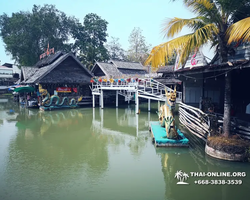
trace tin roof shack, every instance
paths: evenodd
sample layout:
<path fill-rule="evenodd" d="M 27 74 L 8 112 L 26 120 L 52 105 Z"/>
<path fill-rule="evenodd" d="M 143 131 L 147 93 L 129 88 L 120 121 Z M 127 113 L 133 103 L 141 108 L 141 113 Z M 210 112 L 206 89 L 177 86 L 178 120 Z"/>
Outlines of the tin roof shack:
<path fill-rule="evenodd" d="M 112 60 L 108 63 L 102 62 L 96 62 L 94 66 L 91 71 L 94 75 L 95 76 L 104 76 L 108 78 L 112 77 L 116 77 L 127 76 L 127 77 L 132 76 L 145 76 L 146 73 L 147 75 L 147 71 L 146 69 L 141 63 L 137 62 L 129 62 Z"/>
<path fill-rule="evenodd" d="M 77 95 L 90 96 L 90 91 L 89 87 L 92 76 L 91 72 L 71 53 L 63 53 L 59 51 L 54 54 L 47 57 L 37 62 L 35 66 L 29 67 L 21 67 L 21 77 L 20 82 L 23 84 L 32 85 L 36 85 L 41 84 L 43 88 L 48 90 L 51 95 L 56 91 L 60 92 L 59 95 L 63 96 L 63 91 L 58 91 L 58 88 L 63 88 L 61 87 L 67 88 L 67 95 Z"/>

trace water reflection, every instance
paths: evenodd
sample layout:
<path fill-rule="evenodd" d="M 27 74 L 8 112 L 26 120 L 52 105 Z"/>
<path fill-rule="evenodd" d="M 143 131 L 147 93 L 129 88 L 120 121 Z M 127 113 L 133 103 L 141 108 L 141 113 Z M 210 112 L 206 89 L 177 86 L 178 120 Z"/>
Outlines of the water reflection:
<path fill-rule="evenodd" d="M 178 169 L 187 173 L 196 172 L 245 171 L 249 176 L 250 172 L 249 163 L 235 163 L 218 161 L 206 156 L 204 152 L 204 143 L 191 134 L 185 133 L 190 141 L 190 148 L 183 149 L 177 148 L 161 149 L 153 146 L 148 128 L 148 122 L 157 120 L 157 115 L 149 112 L 141 112 L 140 115 L 135 114 L 133 107 L 113 109 L 87 108 L 72 110 L 63 110 L 44 112 L 40 112 L 36 110 L 30 110 L 8 105 L 8 108 L 2 107 L 0 115 L 3 122 L 0 126 L 0 199 L 42 199 L 58 199 L 62 200 L 71 199 L 161 199 L 212 199 L 233 199 L 240 194 L 245 195 L 249 188 L 250 183 L 247 177 L 243 179 L 244 183 L 242 186 L 209 186 L 195 185 L 194 181 L 199 178 L 188 177 L 189 185 L 176 185 L 177 181 L 174 177 Z M 15 110 L 15 115 L 9 115 L 5 113 L 11 108 Z"/>
<path fill-rule="evenodd" d="M 112 110 L 108 109 L 94 108 L 93 111 L 92 129 L 94 134 L 98 134 L 102 137 L 106 137 L 109 141 L 109 144 L 112 146 L 116 145 L 117 146 L 121 144 L 125 144 L 125 143 L 129 146 L 131 151 L 135 154 L 139 155 L 142 151 L 145 145 L 148 140 L 149 135 L 147 130 L 145 130 L 145 122 L 148 120 L 145 115 L 137 115 L 132 108 L 129 106 L 126 108 L 121 109 L 117 108 L 115 110 L 115 115 Z M 145 136 L 146 133 L 146 138 Z"/>
<path fill-rule="evenodd" d="M 145 123 L 147 120 L 144 115 L 141 117 L 135 113 L 133 109 L 129 107 L 124 109 L 120 109 L 116 108 L 115 111 L 115 115 L 109 113 L 113 111 L 102 109 L 94 108 L 93 111 L 93 119 L 92 124 L 94 129 L 101 131 L 103 133 L 107 132 L 111 133 L 113 131 L 117 131 L 117 134 L 128 134 L 134 136 L 138 136 L 140 130 L 143 131 L 145 130 Z M 107 116 L 109 117 L 103 117 L 105 116 L 103 115 Z M 149 113 L 149 117 L 150 119 L 150 115 Z"/>
<path fill-rule="evenodd" d="M 130 150 L 133 155 L 140 156 L 148 140 L 145 136 L 145 128 L 141 125 L 144 125 L 146 119 L 144 116 L 140 118 L 132 112 L 130 108 L 124 110 L 122 109 L 113 111 L 109 109 L 104 110 L 97 108 L 93 110 L 91 108 L 72 110 L 65 110 L 45 112 L 41 112 L 37 110 L 32 110 L 17 108 L 15 114 L 11 120 L 7 122 L 9 127 L 11 125 L 16 128 L 17 133 L 14 139 L 9 142 L 7 159 L 5 168 L 4 175 L 0 176 L 4 180 L 0 186 L 0 197 L 4 194 L 4 199 L 26 199 L 28 195 L 31 199 L 44 195 L 48 199 L 55 195 L 59 194 L 55 191 L 60 191 L 60 195 L 63 194 L 63 188 L 68 187 L 68 184 L 73 184 L 76 190 L 77 184 L 81 186 L 81 194 L 82 189 L 86 191 L 91 189 L 89 184 L 95 187 L 100 184 L 107 175 L 109 168 L 109 148 L 113 151 L 122 150 L 121 145 L 126 145 Z M 135 120 L 128 122 L 124 119 L 129 119 L 130 115 Z M 48 193 L 51 187 L 54 190 Z M 43 187 L 43 190 L 38 189 Z"/>

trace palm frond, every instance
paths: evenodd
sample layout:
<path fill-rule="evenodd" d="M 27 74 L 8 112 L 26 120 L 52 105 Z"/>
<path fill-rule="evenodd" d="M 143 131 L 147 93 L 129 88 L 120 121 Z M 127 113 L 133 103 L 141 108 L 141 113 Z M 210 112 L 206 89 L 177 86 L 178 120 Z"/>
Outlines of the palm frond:
<path fill-rule="evenodd" d="M 186 0 L 184 1 L 186 6 L 192 8 L 193 10 L 194 11 L 209 10 L 213 9 L 214 5 L 210 0 Z"/>
<path fill-rule="evenodd" d="M 160 66 L 164 65 L 169 62 L 169 58 L 171 58 L 173 54 L 177 53 L 180 55 L 179 60 L 180 58 L 180 63 L 183 64 L 186 60 L 189 55 L 195 48 L 199 48 L 200 47 L 209 41 L 213 36 L 213 35 L 218 33 L 218 31 L 217 27 L 213 24 L 208 24 L 203 27 L 198 29 L 194 33 L 181 36 L 165 43 L 159 45 L 153 48 L 150 54 L 145 63 L 145 65 L 152 64 L 150 65 L 154 68 L 158 68 Z"/>
<path fill-rule="evenodd" d="M 185 4 L 191 11 L 192 12 L 199 16 L 202 16 L 208 19 L 210 19 L 210 22 L 212 22 L 220 24 L 222 23 L 222 20 L 220 12 L 218 8 L 215 4 L 214 1 L 208 0 L 184 0 Z"/>
<path fill-rule="evenodd" d="M 245 42 L 250 41 L 250 17 L 245 18 L 235 23 L 229 27 L 226 33 L 228 38 L 228 44 L 231 44 L 233 42 Z"/>
<path fill-rule="evenodd" d="M 168 20 L 167 20 L 163 23 L 163 27 L 162 32 L 164 33 L 164 37 L 172 37 L 177 34 L 182 30 L 184 26 L 186 26 L 193 29 L 193 30 L 200 26 L 204 25 L 203 21 L 203 17 L 197 17 L 189 19 L 184 19 L 175 17 L 175 18 Z"/>

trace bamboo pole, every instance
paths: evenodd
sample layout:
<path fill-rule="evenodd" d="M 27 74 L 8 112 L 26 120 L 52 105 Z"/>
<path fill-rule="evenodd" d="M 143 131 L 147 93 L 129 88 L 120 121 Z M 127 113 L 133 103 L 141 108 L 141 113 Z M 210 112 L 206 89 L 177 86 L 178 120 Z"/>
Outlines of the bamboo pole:
<path fill-rule="evenodd" d="M 198 134 L 189 128 L 188 125 L 185 127 L 192 133 L 203 140 L 204 141 L 206 142 L 206 139 L 202 136 Z M 182 118 L 180 118 L 180 122 L 185 125 L 185 124 L 188 124 L 184 122 Z"/>
<path fill-rule="evenodd" d="M 198 117 L 202 116 L 195 111 L 197 111 L 203 115 L 206 116 L 207 116 L 209 115 L 205 113 L 199 109 L 191 106 L 189 106 L 181 102 L 179 103 L 179 107 L 182 107 L 188 109 L 192 112 Z"/>
<path fill-rule="evenodd" d="M 197 118 L 196 118 L 190 114 L 186 112 L 186 111 L 181 108 L 179 108 L 179 113 L 183 115 L 191 118 L 196 125 L 197 125 L 206 131 L 209 132 L 209 128 L 207 124 L 202 123 L 198 122 L 201 120 Z"/>
<path fill-rule="evenodd" d="M 207 134 L 207 131 L 203 130 L 198 126 L 196 125 L 191 121 L 187 118 L 182 116 L 179 116 L 184 119 L 185 119 L 185 120 L 188 124 L 188 126 L 193 128 L 194 130 L 199 131 L 199 134 L 203 134 L 203 135 Z"/>
<path fill-rule="evenodd" d="M 196 117 L 191 116 L 186 112 L 183 110 L 179 110 L 180 115 L 181 115 L 186 118 L 190 120 L 189 121 L 193 123 L 195 125 L 199 127 L 203 130 L 207 132 L 209 132 L 209 129 L 203 125 L 204 124 L 199 123 L 199 119 L 195 118 Z"/>
<path fill-rule="evenodd" d="M 183 125 L 190 127 L 188 128 L 193 128 L 191 129 L 204 137 L 206 137 L 206 133 L 207 135 L 208 133 L 202 130 L 197 126 L 195 126 L 186 119 L 182 117 L 179 119 L 181 119 L 185 120 L 185 124 Z"/>
<path fill-rule="evenodd" d="M 248 132 L 241 130 L 236 130 L 234 131 L 240 133 L 240 135 L 245 134 L 243 135 L 250 136 L 250 132 Z"/>
<path fill-rule="evenodd" d="M 195 126 L 187 119 L 183 117 L 180 117 L 181 120 L 182 118 L 185 122 L 185 124 L 183 125 L 189 126 L 187 127 L 192 128 L 192 130 L 196 131 L 197 133 L 204 136 L 205 137 L 206 132 L 203 132 L 199 127 Z"/>
<path fill-rule="evenodd" d="M 240 125 L 239 125 L 237 126 L 236 127 L 245 131 L 248 131 L 250 135 L 250 128 Z"/>

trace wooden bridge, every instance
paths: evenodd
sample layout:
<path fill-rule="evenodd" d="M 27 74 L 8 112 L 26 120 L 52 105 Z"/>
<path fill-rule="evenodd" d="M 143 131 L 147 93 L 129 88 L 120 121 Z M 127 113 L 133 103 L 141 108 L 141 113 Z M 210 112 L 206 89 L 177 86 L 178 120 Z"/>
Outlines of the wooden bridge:
<path fill-rule="evenodd" d="M 150 100 L 157 100 L 159 105 L 161 100 L 165 102 L 166 98 L 165 93 L 173 91 L 174 90 L 170 88 L 155 80 L 151 78 L 132 78 L 110 79 L 100 78 L 91 80 L 92 84 L 91 91 L 92 89 L 93 103 L 93 107 L 95 107 L 95 95 L 100 96 L 99 100 L 100 108 L 104 108 L 103 94 L 105 90 L 106 91 L 111 90 L 116 91 L 116 107 L 118 107 L 118 95 L 123 96 L 124 100 L 128 102 L 135 101 L 136 107 L 136 113 L 139 114 L 139 98 L 143 98 L 148 99 L 148 109 L 150 112 Z M 177 91 L 177 95 L 176 102 L 178 103 L 182 101 L 182 93 Z"/>

